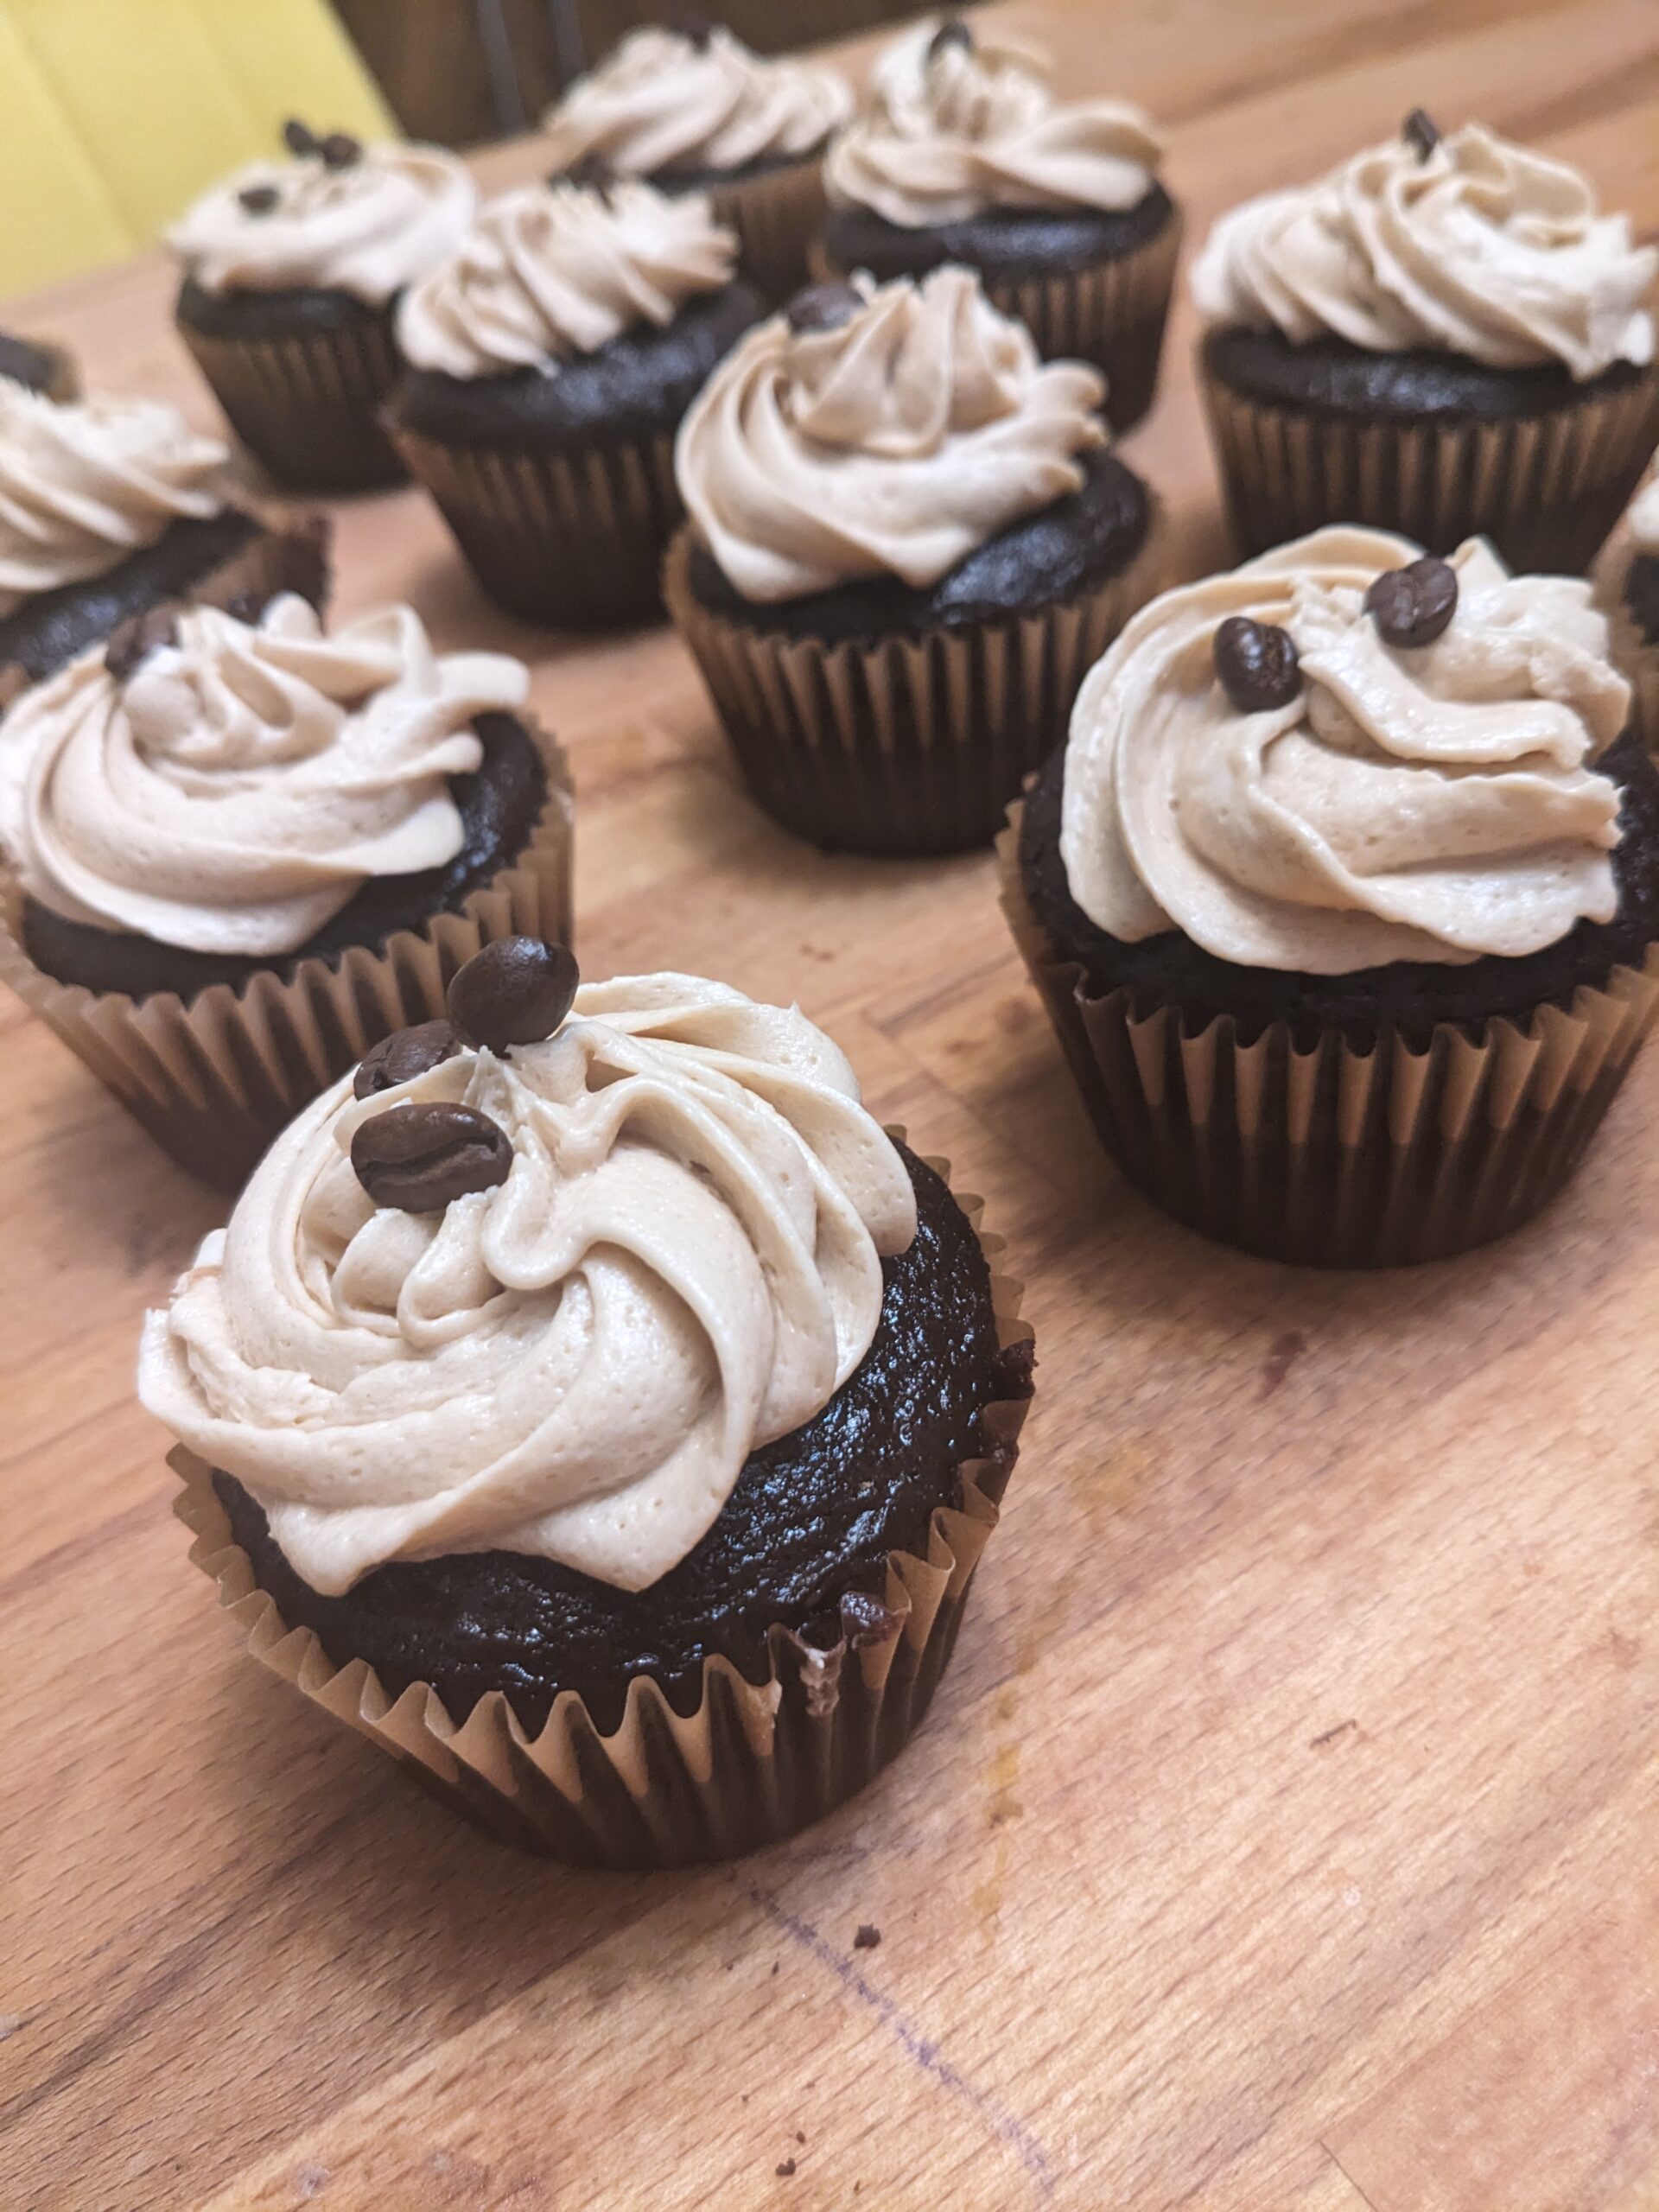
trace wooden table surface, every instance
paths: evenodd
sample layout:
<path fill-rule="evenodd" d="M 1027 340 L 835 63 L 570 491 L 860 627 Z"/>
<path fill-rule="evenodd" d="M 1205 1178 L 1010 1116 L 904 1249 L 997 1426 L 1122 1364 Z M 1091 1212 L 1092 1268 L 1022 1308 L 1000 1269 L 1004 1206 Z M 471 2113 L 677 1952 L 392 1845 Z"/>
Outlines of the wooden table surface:
<path fill-rule="evenodd" d="M 1214 1249 L 1152 1214 L 1100 1157 L 994 904 L 989 860 L 887 867 L 821 859 L 773 831 L 741 795 L 683 652 L 664 632 L 591 647 L 525 633 L 486 611 L 413 493 L 339 509 L 340 607 L 406 594 L 445 641 L 508 645 L 534 661 L 537 700 L 573 753 L 580 800 L 580 953 L 591 973 L 678 965 L 802 1005 L 850 1050 L 874 1103 L 985 1192 L 1028 1289 L 1042 1367 L 1023 1460 L 934 1717 L 891 1773 L 820 1830 L 737 1866 L 653 1878 L 579 1875 L 486 1844 L 250 1662 L 187 1558 L 159 1432 L 132 1401 L 135 1329 L 219 1213 L 15 1003 L 0 1009 L 0 1348 L 6 1416 L 0 1439 L 0 2205 L 8 2212 L 490 2208 L 1084 2208 L 1085 2212 L 1631 2212 L 1659 2203 L 1659 1476 L 1655 1462 L 1659 1291 L 1659 1052 L 1629 1085 L 1578 1184 L 1550 1217 L 1496 1251 L 1422 1272 L 1348 1279 L 1302 1274 Z M 1519 6 L 1486 0 L 1037 0 L 1007 11 L 1058 49 L 1070 81 L 1137 94 L 1163 119 L 1192 237 L 1233 198 L 1313 172 L 1425 104 L 1446 124 L 1473 114 L 1580 162 L 1645 226 L 1659 220 L 1659 14 L 1651 0 Z M 166 393 L 214 419 L 168 327 L 166 271 L 153 259 L 6 310 L 5 320 L 70 340 L 98 384 Z M 1222 551 L 1179 313 L 1160 403 L 1126 449 L 1174 505 L 1194 568 Z M 523 148 L 489 157 L 492 181 L 531 169 Z"/>

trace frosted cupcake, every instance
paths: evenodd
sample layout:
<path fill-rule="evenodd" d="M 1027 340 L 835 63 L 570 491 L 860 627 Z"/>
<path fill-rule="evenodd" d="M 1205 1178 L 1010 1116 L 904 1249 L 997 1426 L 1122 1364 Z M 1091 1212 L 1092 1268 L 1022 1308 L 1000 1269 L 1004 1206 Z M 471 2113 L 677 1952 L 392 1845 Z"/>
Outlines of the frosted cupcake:
<path fill-rule="evenodd" d="M 1039 778 L 1003 851 L 1005 904 L 1105 1144 L 1132 1179 L 1177 1217 L 1211 1234 L 1284 1259 L 1362 1267 L 1439 1257 L 1496 1236 L 1535 1214 L 1568 1179 L 1651 1025 L 1659 992 L 1659 774 L 1630 728 L 1630 688 L 1610 660 L 1607 625 L 1581 580 L 1510 575 L 1486 544 L 1472 541 L 1446 563 L 1380 532 L 1332 528 L 1152 602 L 1084 684 L 1064 753 Z"/>
<path fill-rule="evenodd" d="M 1328 522 L 1354 521 L 1399 531 L 1440 554 L 1478 532 L 1514 567 L 1583 573 L 1618 516 L 1659 437 L 1659 367 L 1656 367 L 1652 289 L 1659 252 L 1634 245 L 1627 217 L 1599 213 L 1593 188 L 1580 173 L 1471 124 L 1444 138 L 1419 110 L 1397 138 L 1359 155 L 1312 186 L 1272 193 L 1235 209 L 1217 223 L 1192 270 L 1192 293 L 1205 327 L 1200 378 L 1235 527 L 1246 547 L 1260 550 Z"/>
<path fill-rule="evenodd" d="M 193 434 L 176 410 L 161 401 L 102 397 L 61 404 L 0 378 L 0 676 L 9 690 L 47 676 L 128 620 L 167 600 L 182 598 L 222 605 L 291 588 L 320 606 L 326 594 L 327 531 L 319 518 L 276 530 L 228 503 L 224 480 L 227 453 L 222 443 Z"/>
<path fill-rule="evenodd" d="M 461 244 L 475 212 L 476 191 L 463 164 L 441 149 L 397 143 L 365 146 L 343 132 L 319 138 L 299 122 L 284 128 L 290 160 L 250 163 L 199 200 L 167 235 L 186 272 L 175 309 L 179 328 L 241 440 L 274 476 L 293 488 L 340 492 L 395 483 L 403 472 L 376 418 L 399 372 L 394 314 L 404 290 Z"/>
<path fill-rule="evenodd" d="M 486 941 L 516 928 L 569 932 L 569 786 L 557 750 L 525 717 L 528 672 L 505 655 L 436 655 L 411 610 L 391 607 L 327 632 L 305 601 L 283 594 L 250 621 L 210 608 L 157 607 L 23 696 L 0 728 L 0 975 L 60 1033 L 175 1157 L 207 1179 L 234 1186 L 277 1128 L 385 1031 L 441 1013 L 448 976 Z"/>
<path fill-rule="evenodd" d="M 484 951 L 452 984 L 449 1023 L 408 1033 L 316 1102 L 280 1140 L 143 1336 L 140 1395 L 176 1435 L 195 1554 L 267 1661 L 327 1709 L 346 1715 L 500 1834 L 563 1856 L 613 1865 L 659 1865 L 728 1854 L 786 1834 L 855 1792 L 901 1747 L 928 1707 L 1014 1461 L 1030 1382 L 1031 1344 L 948 1182 L 870 1118 L 843 1055 L 802 1015 L 672 973 L 575 987 L 574 963 L 516 939 Z"/>
<path fill-rule="evenodd" d="M 738 236 L 742 272 L 766 300 L 777 301 L 804 282 L 806 251 L 823 217 L 822 158 L 829 139 L 852 111 L 851 88 L 836 71 L 791 59 L 763 60 L 723 29 L 702 25 L 689 29 L 647 27 L 626 36 L 601 65 L 575 82 L 543 120 L 555 177 L 596 157 L 619 174 L 645 178 L 666 194 L 696 191 L 710 196 L 717 219 Z"/>
<path fill-rule="evenodd" d="M 1154 583 L 1154 506 L 1144 485 L 1107 448 L 1099 372 L 1084 363 L 1042 363 L 1024 327 L 989 307 L 971 272 L 947 267 L 920 282 L 814 287 L 747 337 L 716 371 L 688 416 L 677 442 L 677 474 L 691 521 L 670 555 L 665 588 L 671 612 L 695 653 L 753 795 L 780 822 L 822 847 L 888 854 L 939 854 L 989 842 L 1020 780 L 1058 744 L 1083 674 Z"/>

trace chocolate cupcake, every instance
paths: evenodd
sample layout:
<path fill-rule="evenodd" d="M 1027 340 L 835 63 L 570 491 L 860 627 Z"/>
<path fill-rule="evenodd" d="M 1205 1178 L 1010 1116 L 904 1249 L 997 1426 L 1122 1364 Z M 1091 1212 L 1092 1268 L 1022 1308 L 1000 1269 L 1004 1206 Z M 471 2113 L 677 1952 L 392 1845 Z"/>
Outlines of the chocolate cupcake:
<path fill-rule="evenodd" d="M 0 330 L 0 378 L 21 385 L 32 392 L 60 403 L 74 399 L 79 392 L 79 377 L 73 357 L 62 347 Z"/>
<path fill-rule="evenodd" d="M 1650 474 L 1599 558 L 1595 577 L 1598 598 L 1611 624 L 1614 657 L 1632 683 L 1637 724 L 1649 749 L 1659 752 L 1659 471 Z"/>
<path fill-rule="evenodd" d="M 790 59 L 761 60 L 724 29 L 702 25 L 686 30 L 647 27 L 626 35 L 601 65 L 574 83 L 543 120 L 555 175 L 578 170 L 595 156 L 618 174 L 644 178 L 664 194 L 707 194 L 718 220 L 738 238 L 742 274 L 768 302 L 778 302 L 806 281 L 806 251 L 823 218 L 823 156 L 830 137 L 852 111 L 851 88 L 836 71 Z"/>
<path fill-rule="evenodd" d="M 319 518 L 277 530 L 226 503 L 221 482 L 227 449 L 190 431 L 176 410 L 159 401 L 100 397 L 62 405 L 0 379 L 0 690 L 10 693 L 51 674 L 130 620 L 172 598 L 220 605 L 292 589 L 320 607 L 326 598 L 327 530 Z"/>
<path fill-rule="evenodd" d="M 991 301 L 1028 325 L 1044 357 L 1090 360 L 1107 377 L 1106 415 L 1119 432 L 1141 417 L 1152 402 L 1180 235 L 1180 215 L 1157 176 L 1162 145 L 1144 112 L 1112 99 L 1057 102 L 1044 60 L 1024 47 L 934 16 L 904 35 L 877 61 L 867 103 L 831 149 L 824 175 L 830 205 L 821 251 L 829 274 L 868 270 L 879 280 L 920 276 L 947 262 L 976 269 Z"/>
<path fill-rule="evenodd" d="M 1200 379 L 1235 529 L 1244 547 L 1259 550 L 1328 523 L 1351 521 L 1401 531 L 1439 554 L 1483 533 L 1513 568 L 1583 573 L 1618 516 L 1659 437 L 1659 378 L 1650 298 L 1659 253 L 1633 246 L 1627 218 L 1599 215 L 1592 188 L 1579 172 L 1470 125 L 1443 139 L 1419 111 L 1398 139 L 1361 154 L 1311 187 L 1268 194 L 1218 221 L 1192 271 L 1192 291 L 1205 325 Z"/>
<path fill-rule="evenodd" d="M 328 636 L 302 599 L 282 594 L 250 620 L 207 608 L 155 608 L 18 701 L 0 731 L 0 976 L 57 1030 L 175 1159 L 211 1181 L 232 1188 L 294 1112 L 388 1032 L 441 1014 L 448 976 L 486 941 L 528 926 L 548 937 L 569 933 L 569 785 L 557 749 L 524 715 L 529 675 L 518 660 L 490 653 L 435 656 L 415 613 L 396 607 L 358 618 Z"/>
<path fill-rule="evenodd" d="M 1044 771 L 1002 849 L 1004 905 L 1108 1151 L 1148 1196 L 1204 1232 L 1283 1260 L 1357 1268 L 1434 1259 L 1486 1241 L 1527 1220 L 1563 1186 L 1623 1079 L 1659 1007 L 1659 773 L 1628 728 L 1630 689 L 1609 660 L 1607 625 L 1580 580 L 1514 575 L 1478 540 L 1445 562 L 1380 532 L 1332 528 L 1229 573 L 1167 593 L 1141 612 L 1082 689 L 1065 753 Z"/>
<path fill-rule="evenodd" d="M 855 1793 L 900 1748 L 927 1709 L 1013 1463 L 1030 1386 L 1031 1343 L 941 1168 L 922 1162 L 866 1114 L 848 1062 L 805 1018 L 688 976 L 658 975 L 582 987 L 568 957 L 523 939 L 484 951 L 451 984 L 449 1020 L 396 1039 L 287 1130 L 143 1336 L 140 1395 L 176 1435 L 197 1558 L 251 1630 L 254 1648 L 308 1694 L 421 1766 L 464 1809 L 528 1847 L 597 1864 L 654 1866 L 728 1855 L 787 1834 Z"/>
<path fill-rule="evenodd" d="M 168 234 L 186 272 L 175 308 L 179 329 L 239 437 L 275 478 L 295 489 L 346 492 L 397 483 L 403 471 L 377 420 L 401 368 L 395 337 L 395 310 L 404 289 L 459 246 L 476 212 L 476 190 L 463 164 L 439 148 L 396 143 L 365 146 L 343 132 L 319 138 L 297 121 L 284 126 L 291 160 L 249 164 L 200 200 Z"/>
<path fill-rule="evenodd" d="M 499 606 L 526 620 L 580 629 L 651 619 L 660 611 L 661 555 L 682 512 L 671 468 L 675 429 L 710 370 L 760 312 L 756 296 L 734 276 L 735 242 L 701 195 L 670 200 L 643 182 L 526 187 L 491 204 L 463 249 L 410 292 L 399 315 L 400 342 L 411 365 L 386 416 L 411 473 L 438 503 L 481 588 Z"/>
<path fill-rule="evenodd" d="M 912 855 L 952 852 L 989 842 L 1024 775 L 1058 742 L 1083 674 L 1154 585 L 1154 505 L 1144 485 L 1106 449 L 1098 372 L 1081 363 L 1040 363 L 1027 332 L 987 304 L 971 272 L 945 268 L 917 283 L 814 288 L 747 339 L 712 377 L 683 426 L 676 467 L 691 523 L 671 551 L 664 585 L 671 611 L 697 660 L 755 798 L 784 825 L 825 849 Z"/>

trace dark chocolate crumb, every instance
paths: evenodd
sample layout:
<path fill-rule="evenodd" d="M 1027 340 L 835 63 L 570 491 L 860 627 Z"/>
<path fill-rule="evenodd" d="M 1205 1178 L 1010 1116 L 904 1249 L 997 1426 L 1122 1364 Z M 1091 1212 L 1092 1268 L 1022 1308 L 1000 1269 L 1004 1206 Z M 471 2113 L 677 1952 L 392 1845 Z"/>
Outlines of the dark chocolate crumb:
<path fill-rule="evenodd" d="M 777 2177 L 782 2178 L 792 2177 L 797 2171 L 796 2161 L 791 2157 L 779 2163 L 774 2171 Z"/>
<path fill-rule="evenodd" d="M 853 1947 L 855 1950 L 868 1950 L 875 1948 L 881 1941 L 880 1930 L 874 1924 L 862 1923 L 858 1928 L 855 1936 Z"/>

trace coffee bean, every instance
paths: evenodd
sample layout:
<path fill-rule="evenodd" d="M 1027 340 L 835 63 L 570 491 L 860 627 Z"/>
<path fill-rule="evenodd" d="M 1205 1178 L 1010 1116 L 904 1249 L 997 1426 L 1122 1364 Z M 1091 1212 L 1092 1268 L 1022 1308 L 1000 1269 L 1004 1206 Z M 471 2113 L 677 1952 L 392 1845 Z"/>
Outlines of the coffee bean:
<path fill-rule="evenodd" d="M 289 151 L 297 158 L 308 156 L 316 151 L 318 143 L 315 135 L 304 123 L 291 117 L 284 122 L 282 128 L 282 140 Z"/>
<path fill-rule="evenodd" d="M 1424 108 L 1416 107 L 1405 118 L 1401 135 L 1416 151 L 1421 161 L 1427 161 L 1440 141 L 1441 133 Z"/>
<path fill-rule="evenodd" d="M 1363 601 L 1384 641 L 1398 648 L 1419 648 L 1433 643 L 1447 627 L 1458 605 L 1459 588 L 1456 571 L 1438 556 L 1426 556 L 1402 569 L 1384 572 L 1373 580 Z"/>
<path fill-rule="evenodd" d="M 118 683 L 124 683 L 153 652 L 178 643 L 177 620 L 181 609 L 177 602 L 164 602 L 121 623 L 108 637 L 103 661 L 106 671 Z"/>
<path fill-rule="evenodd" d="M 1284 707 L 1298 696 L 1301 683 L 1297 650 L 1288 632 L 1278 626 L 1261 623 L 1245 616 L 1229 617 L 1218 626 L 1212 643 L 1216 671 L 1230 700 L 1242 712 L 1251 713 Z"/>
<path fill-rule="evenodd" d="M 975 44 L 972 30 L 966 22 L 957 17 L 947 17 L 938 28 L 929 43 L 925 57 L 930 60 L 954 46 L 970 51 Z"/>
<path fill-rule="evenodd" d="M 568 948 L 517 935 L 486 945 L 459 969 L 448 988 L 447 1001 L 449 1017 L 462 1037 L 501 1055 L 511 1047 L 540 1041 L 553 1035 L 571 1007 L 580 976 L 576 962 Z"/>
<path fill-rule="evenodd" d="M 280 195 L 276 186 L 269 184 L 254 184 L 243 188 L 237 194 L 238 204 L 250 215 L 261 216 L 270 213 L 278 204 Z"/>
<path fill-rule="evenodd" d="M 335 131 L 322 138 L 317 149 L 327 169 L 338 171 L 351 168 L 362 159 L 363 149 L 359 141 L 348 133 Z"/>
<path fill-rule="evenodd" d="M 794 294 L 785 312 L 789 329 L 797 334 L 830 332 L 845 326 L 861 308 L 865 302 L 858 291 L 849 283 L 828 282 L 810 285 Z"/>
<path fill-rule="evenodd" d="M 353 1095 L 360 1100 L 410 1081 L 454 1055 L 461 1048 L 451 1023 L 440 1018 L 395 1032 L 370 1049 L 358 1067 L 353 1081 Z"/>
<path fill-rule="evenodd" d="M 487 1115 L 454 1103 L 410 1101 L 362 1121 L 353 1136 L 350 1153 L 353 1172 L 376 1205 L 416 1213 L 439 1211 L 455 1198 L 498 1186 L 508 1179 L 514 1154 L 506 1132 Z"/>

